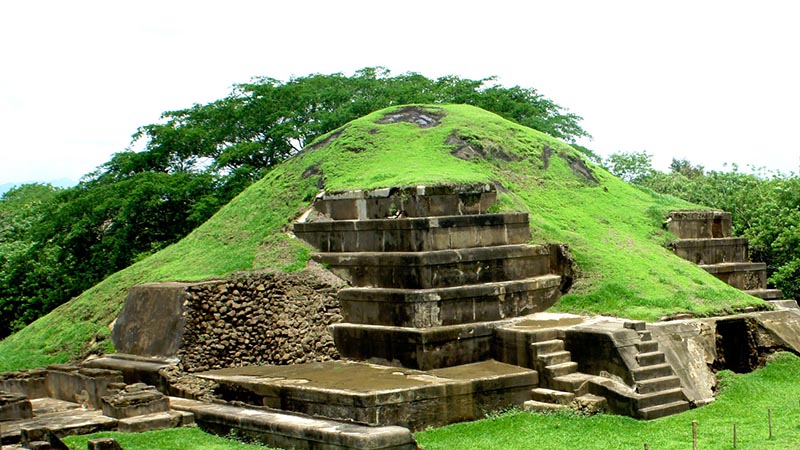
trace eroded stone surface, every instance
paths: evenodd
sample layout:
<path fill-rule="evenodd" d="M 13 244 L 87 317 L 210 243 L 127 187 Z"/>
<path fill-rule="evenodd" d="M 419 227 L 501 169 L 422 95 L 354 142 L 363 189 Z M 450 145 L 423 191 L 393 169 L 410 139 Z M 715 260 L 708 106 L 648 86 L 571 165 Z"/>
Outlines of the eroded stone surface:
<path fill-rule="evenodd" d="M 120 419 L 161 412 L 165 412 L 169 410 L 169 402 L 167 398 L 154 387 L 139 383 L 127 385 L 120 389 L 111 391 L 108 395 L 102 397 L 102 409 L 104 415 Z"/>

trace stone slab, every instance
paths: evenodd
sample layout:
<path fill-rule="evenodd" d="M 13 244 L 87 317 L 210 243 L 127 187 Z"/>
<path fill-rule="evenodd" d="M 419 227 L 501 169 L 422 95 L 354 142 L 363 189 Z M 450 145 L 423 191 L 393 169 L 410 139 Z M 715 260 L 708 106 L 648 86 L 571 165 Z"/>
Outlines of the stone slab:
<path fill-rule="evenodd" d="M 338 295 L 344 321 L 349 323 L 424 328 L 436 326 L 451 325 L 498 320 L 526 315 L 545 310 L 556 303 L 561 294 L 559 290 L 561 277 L 557 275 L 546 275 L 529 279 L 434 289 L 349 288 L 341 290 Z"/>
<path fill-rule="evenodd" d="M 718 210 L 680 210 L 670 212 L 667 219 L 666 224 L 667 229 L 682 239 L 717 238 L 731 237 L 732 224 L 731 213 Z"/>
<path fill-rule="evenodd" d="M 711 369 L 716 357 L 716 335 L 714 322 L 701 320 L 683 320 L 654 323 L 649 326 L 654 340 L 658 341 L 660 351 L 664 353 L 666 359 L 672 366 L 676 376 L 680 379 L 687 399 L 694 404 L 706 404 L 714 400 L 714 392 L 716 384 L 716 376 Z"/>
<path fill-rule="evenodd" d="M 490 206 L 496 203 L 496 191 L 491 184 L 478 183 L 478 184 L 422 186 L 368 190 L 357 190 L 321 194 L 314 202 L 314 209 L 334 220 L 357 220 L 380 219 L 393 216 L 418 217 L 444 216 L 486 213 Z"/>
<path fill-rule="evenodd" d="M 0 422 L 11 420 L 23 419 L 27 419 L 31 418 L 33 413 L 31 403 L 27 396 L 23 394 L 0 391 Z"/>
<path fill-rule="evenodd" d="M 429 251 L 456 248 L 466 248 L 527 243 L 531 239 L 527 213 L 508 213 L 506 214 L 486 214 L 478 215 L 366 220 L 352 220 L 321 222 L 298 222 L 293 225 L 293 232 L 321 252 Z"/>
<path fill-rule="evenodd" d="M 491 411 L 519 405 L 530 397 L 530 390 L 538 384 L 538 377 L 535 371 L 489 360 L 477 363 L 429 371 L 423 371 L 355 362 L 339 361 L 291 366 L 256 366 L 226 369 L 202 373 L 197 376 L 213 380 L 221 385 L 219 391 L 226 400 L 325 417 L 372 425 L 399 425 L 414 430 L 461 421 L 477 419 Z"/>
<path fill-rule="evenodd" d="M 103 431 L 109 431 L 115 429 L 117 425 L 117 420 L 102 415 L 101 411 L 91 410 L 84 410 L 79 408 L 66 411 L 62 411 L 40 415 L 26 420 L 3 422 L 1 429 L 3 446 L 19 442 L 22 429 L 48 429 L 54 432 L 59 437 L 70 435 L 80 435 Z"/>
<path fill-rule="evenodd" d="M 522 279 L 550 274 L 550 250 L 548 246 L 535 245 L 509 245 L 495 247 L 417 252 L 318 253 L 313 255 L 314 259 L 326 266 L 335 274 L 357 287 L 371 287 L 417 289 L 426 289 Z"/>
<path fill-rule="evenodd" d="M 766 263 L 735 262 L 733 263 L 724 263 L 704 265 L 699 266 L 714 276 L 737 289 L 744 290 L 762 289 L 766 288 Z"/>
<path fill-rule="evenodd" d="M 123 308 L 116 320 L 110 337 L 117 352 L 135 355 L 174 358 L 180 346 L 186 319 L 185 314 L 186 288 L 199 283 L 185 283 L 170 282 L 166 283 L 149 283 L 131 287 L 127 295 Z"/>
<path fill-rule="evenodd" d="M 121 372 L 124 382 L 130 384 L 141 382 L 150 385 L 155 386 L 165 392 L 167 388 L 167 383 L 159 372 L 161 369 L 171 365 L 177 364 L 178 358 L 167 359 L 163 358 L 150 358 L 121 353 L 116 353 L 97 358 L 88 359 L 81 364 L 85 367 L 94 368 L 100 368 L 117 371 Z"/>
<path fill-rule="evenodd" d="M 491 355 L 494 328 L 505 322 L 498 321 L 423 328 L 401 327 L 344 323 L 334 324 L 331 328 L 337 350 L 341 356 L 355 360 L 426 370 L 471 363 L 489 359 Z"/>
<path fill-rule="evenodd" d="M 191 413 L 184 411 L 173 411 L 171 410 L 120 419 L 117 426 L 118 431 L 123 432 L 141 432 L 150 431 L 173 428 L 183 426 L 194 424 L 194 417 Z"/>
<path fill-rule="evenodd" d="M 192 412 L 199 427 L 224 435 L 235 429 L 237 434 L 252 437 L 271 447 L 304 449 L 337 450 L 359 449 L 364 450 L 417 450 L 417 445 L 409 429 L 397 426 L 388 426 L 374 427 L 283 412 L 215 404 L 211 404 L 180 398 L 170 398 L 173 409 Z"/>
<path fill-rule="evenodd" d="M 679 241 L 672 246 L 676 254 L 682 258 L 693 262 L 696 264 L 715 264 L 729 262 L 746 262 L 749 260 L 748 245 L 748 239 L 744 238 L 710 238 L 708 239 L 685 239 Z"/>

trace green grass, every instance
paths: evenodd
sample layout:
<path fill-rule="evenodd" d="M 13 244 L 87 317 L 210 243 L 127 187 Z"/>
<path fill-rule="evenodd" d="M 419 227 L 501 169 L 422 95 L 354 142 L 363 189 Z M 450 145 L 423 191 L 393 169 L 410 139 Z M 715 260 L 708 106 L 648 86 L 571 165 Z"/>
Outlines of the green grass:
<path fill-rule="evenodd" d="M 263 450 L 269 448 L 264 446 L 243 443 L 206 433 L 198 428 L 185 428 L 180 428 L 139 433 L 104 432 L 87 435 L 66 437 L 62 440 L 72 450 L 83 450 L 87 448 L 87 442 L 92 439 L 107 437 L 113 438 L 126 450 L 181 450 L 192 449 L 215 450 Z"/>
<path fill-rule="evenodd" d="M 784 352 L 761 370 L 742 375 L 725 372 L 721 373 L 722 391 L 717 400 L 710 405 L 681 414 L 652 421 L 638 421 L 627 417 L 606 415 L 582 416 L 572 413 L 544 414 L 513 411 L 476 422 L 457 424 L 417 433 L 415 438 L 427 450 L 462 448 L 499 449 L 599 450 L 618 449 L 643 449 L 646 442 L 651 450 L 692 449 L 692 421 L 698 421 L 698 449 L 732 449 L 732 425 L 737 425 L 737 449 L 796 449 L 800 440 L 800 383 L 796 382 L 800 374 L 800 358 Z M 769 439 L 768 408 L 773 411 L 773 439 Z"/>
<path fill-rule="evenodd" d="M 676 199 L 640 190 L 589 164 L 598 183 L 590 182 L 570 169 L 569 161 L 579 159 L 579 153 L 564 143 L 474 107 L 453 105 L 426 108 L 445 114 L 438 126 L 422 129 L 411 123 L 376 124 L 388 111 L 379 111 L 345 125 L 331 142 L 302 152 L 279 166 L 242 193 L 183 240 L 115 274 L 0 343 L 0 372 L 68 361 L 92 351 L 111 351 L 109 325 L 118 314 L 129 286 L 145 282 L 177 280 L 189 281 L 226 276 L 236 271 L 262 269 L 294 270 L 302 268 L 310 253 L 308 246 L 283 234 L 282 229 L 308 205 L 317 193 L 320 176 L 327 191 L 444 183 L 493 182 L 501 188 L 499 211 L 529 211 L 534 242 L 567 242 L 578 264 L 579 277 L 572 293 L 562 298 L 555 310 L 621 316 L 652 321 L 666 314 L 681 312 L 709 315 L 764 303 L 716 280 L 694 265 L 671 254 L 662 244 L 673 238 L 659 227 L 668 210 L 697 207 Z M 462 160 L 451 155 L 454 146 L 445 144 L 454 135 L 488 154 L 502 156 Z M 545 161 L 545 149 L 552 155 Z"/>

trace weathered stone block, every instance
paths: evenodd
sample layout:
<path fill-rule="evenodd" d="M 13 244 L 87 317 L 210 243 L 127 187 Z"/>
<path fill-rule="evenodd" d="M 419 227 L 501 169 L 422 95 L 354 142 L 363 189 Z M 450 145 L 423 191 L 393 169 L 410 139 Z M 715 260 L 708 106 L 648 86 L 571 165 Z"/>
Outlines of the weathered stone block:
<path fill-rule="evenodd" d="M 317 222 L 302 222 L 293 224 L 293 230 L 296 235 L 322 252 L 399 251 L 425 251 L 527 243 L 530 239 L 530 232 L 526 213 L 510 213 L 506 214 L 493 214 L 371 220 L 356 220 Z"/>
<path fill-rule="evenodd" d="M 101 369 L 62 365 L 47 366 L 48 372 L 47 383 L 50 396 L 59 399 L 79 403 L 88 408 L 95 409 L 101 408 L 101 398 L 108 393 L 109 385 L 123 382 L 122 374 L 118 371 L 114 370 Z"/>
<path fill-rule="evenodd" d="M 127 385 L 123 389 L 113 392 L 106 396 L 102 397 L 102 409 L 104 415 L 120 419 L 168 411 L 169 409 L 169 402 L 168 398 L 158 391 L 155 387 L 146 385 L 138 382 L 137 384 Z"/>
<path fill-rule="evenodd" d="M 42 398 L 50 396 L 47 383 L 47 371 L 43 369 L 36 369 L 32 370 L 24 370 L 16 372 L 12 372 L 0 373 L 0 390 L 13 393 L 18 393 L 26 395 L 29 399 L 38 398 Z"/>
<path fill-rule="evenodd" d="M 32 418 L 32 408 L 30 400 L 23 394 L 0 391 L 0 422 L 4 421 L 13 420 Z"/>
<path fill-rule="evenodd" d="M 708 265 L 700 265 L 700 267 L 724 282 L 738 289 L 745 290 L 763 289 L 766 288 L 766 263 L 733 262 Z"/>
<path fill-rule="evenodd" d="M 490 358 L 493 338 L 493 329 L 503 322 L 482 322 L 472 324 L 444 326 L 420 329 L 412 328 L 341 323 L 333 326 L 332 330 L 337 349 L 342 356 L 351 359 L 424 370 L 448 367 L 482 361 Z"/>
<path fill-rule="evenodd" d="M 724 238 L 731 237 L 731 213 L 717 210 L 686 210 L 684 211 L 671 211 L 668 216 L 666 223 L 667 229 L 682 239 L 719 238 Z"/>
<path fill-rule="evenodd" d="M 745 238 L 719 238 L 717 239 L 685 239 L 673 244 L 673 249 L 678 256 L 698 264 L 713 264 L 731 262 L 747 262 L 749 258 L 748 251 L 748 240 Z"/>
<path fill-rule="evenodd" d="M 401 215 L 407 217 L 421 217 L 478 214 L 486 213 L 489 207 L 496 203 L 496 192 L 493 186 L 486 184 L 473 184 L 469 185 L 455 185 L 421 186 L 402 188 L 380 189 L 364 191 L 359 190 L 334 193 L 325 193 L 315 200 L 314 207 L 318 212 L 334 220 L 379 219 Z"/>
<path fill-rule="evenodd" d="M 314 259 L 326 266 L 338 276 L 351 282 L 354 286 L 414 289 L 424 289 L 523 279 L 550 274 L 550 256 L 548 247 L 539 245 L 509 245 L 502 246 L 456 250 L 445 250 L 413 253 L 403 252 L 323 253 L 314 254 Z"/>
<path fill-rule="evenodd" d="M 544 311 L 555 303 L 560 296 L 560 275 L 545 275 L 539 277 L 513 281 L 461 286 L 449 288 L 429 289 L 351 288 L 340 291 L 338 296 L 345 322 L 361 324 L 424 328 L 445 325 L 452 325 L 505 319 Z"/>
<path fill-rule="evenodd" d="M 123 450 L 122 448 L 116 440 L 112 438 L 100 438 L 96 439 L 90 439 L 87 444 L 88 450 Z"/>

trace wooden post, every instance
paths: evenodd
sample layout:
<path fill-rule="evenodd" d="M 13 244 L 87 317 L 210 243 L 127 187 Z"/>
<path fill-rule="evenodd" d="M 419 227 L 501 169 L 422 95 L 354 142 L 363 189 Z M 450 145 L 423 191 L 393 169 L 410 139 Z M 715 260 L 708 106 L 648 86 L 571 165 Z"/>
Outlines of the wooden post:
<path fill-rule="evenodd" d="M 649 450 L 649 447 L 647 443 L 645 443 L 644 446 L 644 450 Z"/>
<path fill-rule="evenodd" d="M 733 448 L 736 449 L 737 445 L 737 427 L 735 422 L 733 425 Z"/>
<path fill-rule="evenodd" d="M 773 437 L 773 432 L 772 417 L 771 408 L 769 408 L 768 410 L 768 414 L 769 434 L 769 439 L 772 439 Z"/>
<path fill-rule="evenodd" d="M 693 419 L 692 424 L 692 445 L 693 450 L 697 450 L 698 446 L 697 445 L 697 421 Z"/>

